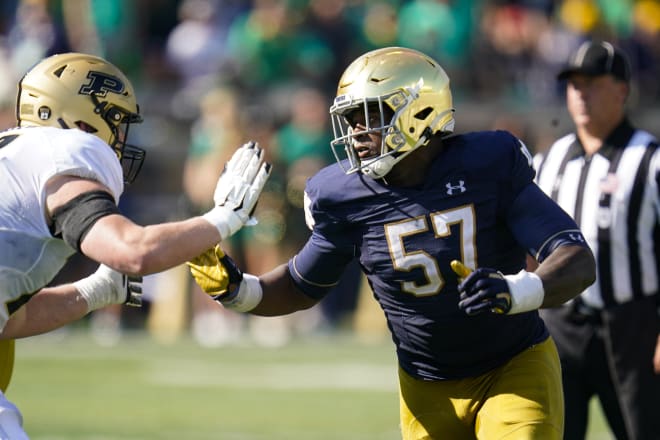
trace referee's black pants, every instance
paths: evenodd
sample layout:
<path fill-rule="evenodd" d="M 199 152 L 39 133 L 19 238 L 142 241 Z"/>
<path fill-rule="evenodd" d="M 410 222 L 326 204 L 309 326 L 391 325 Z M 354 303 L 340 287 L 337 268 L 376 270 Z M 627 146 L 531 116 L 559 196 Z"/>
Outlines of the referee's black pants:
<path fill-rule="evenodd" d="M 558 308 L 541 310 L 541 314 L 557 346 L 561 362 L 565 404 L 565 440 L 583 440 L 586 434 L 589 403 L 594 394 L 598 397 L 610 428 L 618 440 L 660 440 L 660 375 L 654 374 L 652 362 L 660 326 L 655 299 L 651 297 L 621 305 L 601 311 L 587 308 L 579 301 Z"/>

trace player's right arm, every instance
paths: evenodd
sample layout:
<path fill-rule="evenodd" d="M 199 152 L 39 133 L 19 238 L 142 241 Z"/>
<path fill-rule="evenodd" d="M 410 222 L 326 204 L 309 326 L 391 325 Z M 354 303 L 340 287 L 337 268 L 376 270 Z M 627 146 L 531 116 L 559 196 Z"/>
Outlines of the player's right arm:
<path fill-rule="evenodd" d="M 318 243 L 318 237 L 312 235 L 303 249 L 286 264 L 281 265 L 266 273 L 258 276 L 241 272 L 229 257 L 215 259 L 213 249 L 206 252 L 207 259 L 204 265 L 198 265 L 196 270 L 191 271 L 196 281 L 204 291 L 213 296 L 215 300 L 227 308 L 240 312 L 263 316 L 279 316 L 310 308 L 319 302 L 337 283 L 350 259 L 347 255 L 336 252 L 330 252 Z M 229 286 L 221 295 L 214 295 L 219 289 L 213 285 L 218 278 L 211 274 L 218 273 L 219 268 L 230 281 Z M 199 257 L 194 260 L 199 263 Z"/>
<path fill-rule="evenodd" d="M 211 295 L 226 308 L 263 316 L 278 316 L 309 308 L 318 303 L 339 281 L 345 268 L 355 256 L 352 244 L 341 240 L 347 236 L 335 220 L 330 220 L 321 212 L 314 213 L 312 197 L 305 193 L 305 213 L 308 226 L 313 232 L 304 247 L 287 263 L 279 266 L 267 273 L 257 276 L 249 274 L 243 274 L 231 259 L 211 249 L 195 260 L 197 267 L 191 270 L 193 276 L 202 289 Z M 216 280 L 223 278 L 216 275 L 220 272 L 224 272 L 225 276 L 237 283 L 219 295 L 215 294 L 221 289 L 213 285 Z"/>
<path fill-rule="evenodd" d="M 319 302 L 321 298 L 316 298 L 304 293 L 294 282 L 287 264 L 283 264 L 258 277 L 250 274 L 240 274 L 241 280 L 236 284 L 230 286 L 226 293 L 219 295 L 212 295 L 215 300 L 226 308 L 243 313 L 248 313 L 261 316 L 279 316 L 310 308 Z M 204 288 L 203 273 L 197 275 L 195 279 L 206 292 L 210 294 L 213 293 Z M 221 264 L 228 268 L 229 276 L 237 275 L 236 267 L 228 267 L 225 261 L 217 264 Z"/>
<path fill-rule="evenodd" d="M 258 277 L 241 271 L 230 257 L 224 253 L 219 245 L 214 248 L 208 250 L 187 263 L 194 279 L 201 289 L 226 308 L 239 312 L 248 313 L 264 316 L 279 316 L 310 308 L 320 301 L 320 297 L 314 297 L 306 294 L 296 286 L 287 264 L 282 264 L 269 272 Z"/>
<path fill-rule="evenodd" d="M 260 302 L 250 313 L 263 316 L 279 316 L 310 308 L 319 302 L 321 298 L 314 298 L 302 292 L 293 281 L 287 264 L 282 264 L 273 270 L 259 277 L 261 287 L 265 293 Z"/>

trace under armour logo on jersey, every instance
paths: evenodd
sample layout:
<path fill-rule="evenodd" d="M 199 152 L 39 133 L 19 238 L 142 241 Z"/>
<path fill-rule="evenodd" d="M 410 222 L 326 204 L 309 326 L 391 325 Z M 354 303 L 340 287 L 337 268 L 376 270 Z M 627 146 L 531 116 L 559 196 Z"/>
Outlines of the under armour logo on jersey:
<path fill-rule="evenodd" d="M 571 240 L 575 242 L 584 243 L 585 241 L 583 236 L 581 235 L 583 234 L 575 233 L 569 233 L 568 235 Z"/>
<path fill-rule="evenodd" d="M 453 186 L 451 182 L 446 183 L 447 193 L 449 195 L 453 195 L 457 193 L 455 192 L 462 193 L 466 191 L 465 182 L 464 180 L 459 180 L 459 184 L 458 185 L 454 185 Z"/>
<path fill-rule="evenodd" d="M 96 71 L 89 71 L 86 77 L 90 79 L 89 84 L 82 85 L 79 91 L 79 94 L 92 95 L 103 97 L 109 92 L 120 94 L 124 93 L 125 89 L 124 83 L 117 77 Z"/>

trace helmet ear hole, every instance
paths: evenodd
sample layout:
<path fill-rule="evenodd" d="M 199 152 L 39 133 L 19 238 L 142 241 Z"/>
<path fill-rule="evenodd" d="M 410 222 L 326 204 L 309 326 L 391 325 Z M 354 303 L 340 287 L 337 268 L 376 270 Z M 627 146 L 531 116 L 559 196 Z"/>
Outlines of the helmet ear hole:
<path fill-rule="evenodd" d="M 123 118 L 122 112 L 115 108 L 109 108 L 105 117 L 106 121 L 110 123 L 117 124 L 121 122 Z"/>
<path fill-rule="evenodd" d="M 99 131 L 96 128 L 89 124 L 83 121 L 76 121 L 75 124 L 80 130 L 90 133 L 95 133 Z"/>
<path fill-rule="evenodd" d="M 424 120 L 432 113 L 433 109 L 431 107 L 427 107 L 418 112 L 414 115 L 415 118 L 423 121 Z"/>

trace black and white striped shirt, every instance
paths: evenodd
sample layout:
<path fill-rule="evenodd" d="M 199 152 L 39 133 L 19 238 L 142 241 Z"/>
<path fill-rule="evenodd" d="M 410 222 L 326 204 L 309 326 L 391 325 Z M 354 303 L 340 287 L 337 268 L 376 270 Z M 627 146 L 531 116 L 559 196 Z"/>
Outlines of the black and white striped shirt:
<path fill-rule="evenodd" d="M 656 139 L 647 132 L 635 128 L 625 119 L 606 140 L 598 152 L 588 157 L 575 134 L 570 134 L 557 140 L 545 154 L 534 157 L 537 173 L 536 181 L 543 190 L 576 220 L 595 255 L 598 273 L 597 281 L 582 293 L 581 297 L 586 304 L 596 308 L 608 307 L 658 293 L 660 274 L 660 199 L 659 195 L 660 153 Z"/>

